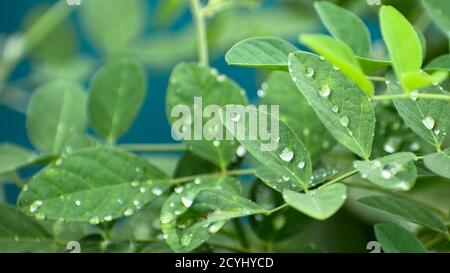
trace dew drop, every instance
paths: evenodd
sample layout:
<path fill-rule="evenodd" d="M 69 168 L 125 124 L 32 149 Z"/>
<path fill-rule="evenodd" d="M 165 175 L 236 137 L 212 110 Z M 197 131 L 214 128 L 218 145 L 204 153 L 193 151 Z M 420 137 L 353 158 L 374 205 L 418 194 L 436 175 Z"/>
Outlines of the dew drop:
<path fill-rule="evenodd" d="M 235 111 L 232 116 L 231 119 L 233 122 L 238 122 L 241 118 L 241 116 L 239 112 Z"/>
<path fill-rule="evenodd" d="M 412 151 L 416 151 L 420 150 L 420 144 L 416 142 L 414 142 L 410 144 L 409 149 Z"/>
<path fill-rule="evenodd" d="M 133 209 L 129 208 L 125 210 L 124 215 L 125 216 L 129 216 L 133 214 L 134 213 Z"/>
<path fill-rule="evenodd" d="M 133 203 L 137 208 L 140 207 L 140 203 L 139 200 L 134 200 Z"/>
<path fill-rule="evenodd" d="M 306 71 L 306 76 L 310 78 L 313 77 L 315 72 L 313 68 L 307 68 Z"/>
<path fill-rule="evenodd" d="M 220 76 L 217 76 L 217 81 L 220 82 L 224 82 L 226 80 L 226 76 L 222 75 L 218 75 Z"/>
<path fill-rule="evenodd" d="M 139 182 L 135 181 L 134 180 L 131 184 L 132 187 L 137 187 L 141 184 Z"/>
<path fill-rule="evenodd" d="M 441 130 L 437 129 L 435 130 L 434 131 L 435 135 L 439 136 L 439 135 L 441 132 Z"/>
<path fill-rule="evenodd" d="M 157 196 L 161 196 L 163 192 L 164 191 L 160 188 L 154 188 L 152 191 L 153 194 Z"/>
<path fill-rule="evenodd" d="M 119 198 L 118 200 L 117 198 L 117 202 L 120 204 L 123 204 L 123 200 Z"/>
<path fill-rule="evenodd" d="M 75 202 L 76 206 L 80 206 L 81 204 L 81 200 L 76 200 Z"/>
<path fill-rule="evenodd" d="M 213 140 L 213 144 L 215 147 L 219 147 L 220 145 L 220 141 L 216 140 L 214 142 Z"/>
<path fill-rule="evenodd" d="M 33 202 L 30 207 L 29 211 L 32 213 L 36 212 L 39 207 L 43 205 L 43 202 L 41 200 L 37 200 Z"/>
<path fill-rule="evenodd" d="M 338 113 L 339 109 L 340 108 L 336 105 L 335 104 L 332 108 L 332 111 L 336 113 Z"/>
<path fill-rule="evenodd" d="M 290 176 L 282 176 L 282 180 L 287 182 L 287 180 L 288 182 L 290 178 L 288 177 Z"/>
<path fill-rule="evenodd" d="M 164 213 L 163 215 L 162 213 L 160 219 L 162 224 L 169 224 L 174 219 L 173 214 L 169 213 Z"/>
<path fill-rule="evenodd" d="M 304 169 L 304 168 L 306 164 L 306 162 L 305 161 L 301 161 L 297 163 L 299 164 L 296 166 L 300 169 Z"/>
<path fill-rule="evenodd" d="M 257 96 L 261 98 L 265 96 L 266 95 L 264 90 L 261 90 L 261 89 L 257 91 Z"/>
<path fill-rule="evenodd" d="M 216 233 L 217 232 L 222 228 L 225 223 L 224 221 L 221 221 L 214 223 L 210 226 L 209 225 L 208 232 L 212 233 Z"/>
<path fill-rule="evenodd" d="M 287 148 L 284 148 L 281 152 L 280 157 L 283 161 L 288 162 L 289 162 L 293 159 L 294 155 L 293 151 L 286 147 Z"/>
<path fill-rule="evenodd" d="M 112 215 L 108 215 L 104 217 L 104 221 L 108 222 L 112 221 L 113 218 Z"/>
<path fill-rule="evenodd" d="M 305 128 L 303 129 L 303 133 L 305 136 L 309 136 L 310 132 L 310 129 L 309 128 Z"/>
<path fill-rule="evenodd" d="M 236 155 L 239 157 L 241 157 L 241 158 L 245 156 L 247 152 L 244 146 L 242 146 L 242 145 L 238 147 L 236 151 Z"/>
<path fill-rule="evenodd" d="M 201 178 L 197 177 L 194 181 L 194 182 L 196 185 L 200 185 L 201 183 Z"/>
<path fill-rule="evenodd" d="M 181 244 L 186 247 L 187 246 L 191 243 L 193 235 L 191 234 L 184 234 L 181 239 Z"/>
<path fill-rule="evenodd" d="M 182 197 L 181 200 L 181 201 L 186 208 L 189 208 L 192 204 L 193 202 L 194 201 L 186 197 Z"/>
<path fill-rule="evenodd" d="M 331 89 L 327 83 L 325 86 L 324 84 L 320 90 L 320 95 L 323 97 L 329 97 L 329 96 L 331 93 Z"/>
<path fill-rule="evenodd" d="M 409 188 L 410 188 L 408 183 L 405 181 L 401 181 L 397 184 L 397 188 L 404 190 L 409 190 Z"/>
<path fill-rule="evenodd" d="M 416 90 L 414 91 L 412 91 L 410 95 L 410 98 L 414 101 L 415 101 L 419 98 L 418 97 L 419 92 Z"/>
<path fill-rule="evenodd" d="M 375 160 L 371 162 L 370 165 L 371 169 L 376 169 L 382 167 L 382 163 L 380 161 L 376 160 Z"/>
<path fill-rule="evenodd" d="M 388 170 L 382 170 L 381 172 L 381 176 L 385 179 L 390 179 L 392 177 L 392 173 Z"/>
<path fill-rule="evenodd" d="M 92 225 L 96 225 L 100 223 L 100 219 L 97 217 L 92 217 L 89 221 L 90 224 Z"/>
<path fill-rule="evenodd" d="M 26 192 L 29 190 L 29 186 L 28 185 L 24 185 L 22 189 L 25 193 Z"/>
<path fill-rule="evenodd" d="M 35 213 L 35 218 L 38 220 L 45 220 L 46 217 L 45 214 L 41 213 L 37 213 L 36 215 Z"/>
<path fill-rule="evenodd" d="M 349 118 L 346 116 L 344 116 L 340 118 L 340 122 L 342 126 L 343 125 L 345 127 L 347 127 L 349 123 Z"/>
<path fill-rule="evenodd" d="M 144 187 L 140 187 L 139 190 L 141 193 L 145 193 L 146 192 L 146 188 Z"/>
<path fill-rule="evenodd" d="M 435 121 L 434 120 L 431 116 L 429 116 L 425 117 L 422 121 L 423 125 L 428 129 L 431 130 L 433 129 L 435 125 Z"/>
<path fill-rule="evenodd" d="M 179 186 L 175 188 L 174 191 L 179 194 L 183 192 L 184 191 L 184 187 L 183 186 Z"/>

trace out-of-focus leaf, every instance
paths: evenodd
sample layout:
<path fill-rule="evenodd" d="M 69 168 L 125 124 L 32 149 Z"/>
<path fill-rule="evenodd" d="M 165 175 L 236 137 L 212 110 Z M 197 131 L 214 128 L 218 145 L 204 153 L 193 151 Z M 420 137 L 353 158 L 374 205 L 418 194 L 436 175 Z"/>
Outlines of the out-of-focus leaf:
<path fill-rule="evenodd" d="M 40 219 L 47 219 L 62 220 L 70 222 L 89 222 L 94 225 L 103 222 L 107 222 L 120 217 L 129 216 L 162 194 L 170 186 L 169 179 L 165 174 L 145 160 L 134 155 L 111 147 L 96 147 L 78 151 L 63 157 L 34 176 L 20 194 L 18 204 L 23 211 Z"/>
<path fill-rule="evenodd" d="M 114 143 L 120 136 L 128 130 L 136 116 L 143 102 L 145 95 L 146 81 L 144 71 L 135 63 L 126 59 L 119 59 L 111 62 L 107 64 L 96 73 L 91 82 L 88 104 L 88 112 L 89 120 L 94 130 L 103 137 L 110 143 Z"/>
<path fill-rule="evenodd" d="M 450 54 L 446 54 L 448 55 L 443 55 L 436 58 L 431 61 L 426 65 L 425 70 L 430 71 L 445 71 L 450 72 Z"/>
<path fill-rule="evenodd" d="M 335 70 L 332 65 L 313 54 L 305 52 L 298 52 L 289 56 L 291 76 L 298 88 L 307 99 L 322 122 L 336 140 L 358 155 L 366 159 L 370 158 L 375 127 L 375 112 L 373 107 L 367 96 L 355 84 L 339 71 Z"/>
<path fill-rule="evenodd" d="M 33 161 L 37 157 L 34 153 L 16 145 L 12 144 L 0 144 L 0 174 L 3 174 L 15 171 Z"/>
<path fill-rule="evenodd" d="M 209 0 L 207 5 L 205 6 L 204 11 L 206 16 L 214 16 L 214 15 L 223 11 L 235 8 L 241 7 L 254 8 L 258 6 L 261 2 L 261 0 Z"/>
<path fill-rule="evenodd" d="M 41 226 L 34 220 L 10 206 L 0 204 L 0 252 L 50 252 L 54 243 L 52 236 Z"/>
<path fill-rule="evenodd" d="M 70 21 L 66 20 L 53 27 L 50 32 L 45 34 L 41 41 L 28 52 L 32 58 L 40 62 L 57 64 L 58 63 L 63 63 L 72 58 L 78 49 L 78 41 L 76 37 L 75 30 Z M 45 15 L 49 8 L 44 6 L 38 6 L 32 9 L 30 13 L 24 19 L 23 29 L 28 29 L 43 16 Z M 34 37 L 25 36 L 25 44 L 29 38 L 33 39 Z"/>
<path fill-rule="evenodd" d="M 145 26 L 145 10 L 144 1 L 140 0 L 90 0 L 84 1 L 81 7 L 81 16 L 83 29 L 95 46 L 107 54 L 118 54 L 126 52 L 130 42 L 134 40 L 143 30 Z"/>
<path fill-rule="evenodd" d="M 0 105 L 4 105 L 20 113 L 26 113 L 26 110 L 28 105 L 28 101 L 30 96 L 29 92 L 19 87 L 12 85 L 6 85 L 4 86 L 0 86 Z"/>
<path fill-rule="evenodd" d="M 157 5 L 155 13 L 153 17 L 153 23 L 158 26 L 166 26 L 172 23 L 179 18 L 182 13 L 186 8 L 188 1 L 184 0 L 163 0 L 157 2 Z"/>
<path fill-rule="evenodd" d="M 320 2 L 315 2 L 314 6 L 324 24 L 332 35 L 337 39 L 348 45 L 357 56 L 368 57 L 371 49 L 371 39 L 369 31 L 362 20 L 357 15 L 346 9 L 340 7 L 332 3 L 322 1 Z"/>
<path fill-rule="evenodd" d="M 441 218 L 433 211 L 427 208 L 410 201 L 405 200 L 403 199 L 385 196 L 371 196 L 367 197 L 364 197 L 358 200 L 358 202 L 374 210 L 389 214 L 404 220 L 421 225 L 442 233 L 448 235 L 447 229 Z"/>
<path fill-rule="evenodd" d="M 34 146 L 43 151 L 54 155 L 59 154 L 62 150 L 66 141 L 74 134 L 83 132 L 86 126 L 86 95 L 78 84 L 66 81 L 58 80 L 59 81 L 50 82 L 40 86 L 31 96 L 27 112 L 27 127 L 29 137 Z"/>
<path fill-rule="evenodd" d="M 389 223 L 379 224 L 375 226 L 375 232 L 377 239 L 381 245 L 384 252 L 389 253 L 424 253 L 427 251 L 424 247 L 416 237 L 408 231 L 402 227 L 398 225 Z"/>
<path fill-rule="evenodd" d="M 450 36 L 450 6 L 447 1 L 437 0 L 422 0 L 423 3 L 430 16 L 442 30 L 447 36 Z"/>

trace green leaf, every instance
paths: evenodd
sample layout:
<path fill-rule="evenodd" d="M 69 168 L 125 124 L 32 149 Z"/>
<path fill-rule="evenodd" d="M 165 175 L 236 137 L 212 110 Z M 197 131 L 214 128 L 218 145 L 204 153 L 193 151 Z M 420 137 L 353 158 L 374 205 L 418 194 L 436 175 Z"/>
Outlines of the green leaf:
<path fill-rule="evenodd" d="M 177 164 L 175 172 L 174 177 L 183 177 L 195 175 L 201 175 L 207 173 L 212 173 L 220 171 L 218 167 L 210 162 L 200 157 L 189 151 L 186 151 L 183 155 L 179 160 Z"/>
<path fill-rule="evenodd" d="M 167 0 L 165 1 L 158 1 L 157 4 L 155 13 L 152 19 L 153 23 L 158 27 L 166 27 L 171 24 L 178 19 L 186 8 L 188 2 L 184 0 Z"/>
<path fill-rule="evenodd" d="M 227 10 L 240 7 L 256 8 L 261 2 L 261 0 L 209 0 L 207 5 L 205 6 L 204 11 L 205 15 L 209 17 L 211 17 L 217 14 L 226 10 Z"/>
<path fill-rule="evenodd" d="M 403 87 L 408 90 L 408 79 L 403 78 L 405 73 L 412 72 L 418 72 L 422 65 L 422 61 L 423 57 L 422 52 L 422 48 L 419 37 L 414 28 L 402 14 L 394 8 L 390 6 L 381 6 L 380 19 L 382 34 L 390 55 L 397 76 L 400 80 Z"/>
<path fill-rule="evenodd" d="M 291 127 L 296 134 L 302 140 L 310 154 L 314 162 L 320 159 L 322 155 L 330 150 L 333 146 L 335 141 L 320 121 L 313 109 L 309 106 L 307 101 L 304 96 L 300 93 L 288 73 L 280 72 L 273 72 L 262 85 L 259 93 L 261 97 L 260 102 L 261 105 L 280 105 L 280 119 Z"/>
<path fill-rule="evenodd" d="M 408 231 L 399 225 L 388 223 L 383 224 L 379 224 L 375 226 L 375 234 L 377 239 L 381 245 L 385 253 L 426 253 L 426 250 L 417 237 L 412 234 Z"/>
<path fill-rule="evenodd" d="M 232 120 L 230 122 L 225 119 L 224 123 L 227 128 L 237 139 L 246 150 L 261 164 L 257 169 L 256 175 L 264 181 L 269 186 L 280 192 L 286 189 L 297 190 L 307 189 L 312 175 L 312 165 L 309 153 L 303 143 L 291 128 L 283 122 L 279 120 L 277 116 L 272 115 L 256 108 L 248 109 L 244 116 L 258 116 L 260 121 L 262 116 L 267 116 L 267 122 L 271 124 L 272 133 L 279 133 L 276 135 L 271 135 L 272 139 L 268 141 L 261 138 L 261 134 L 252 137 L 253 126 L 243 117 L 236 121 Z M 243 112 L 238 115 L 244 117 Z M 276 124 L 278 123 L 278 128 L 275 128 Z"/>
<path fill-rule="evenodd" d="M 94 45 L 107 54 L 117 54 L 125 52 L 130 42 L 134 40 L 138 35 L 142 33 L 145 27 L 145 12 L 144 1 L 138 0 L 131 0 L 127 1 L 117 0 L 93 0 L 84 2 L 80 7 L 83 30 L 88 36 Z"/>
<path fill-rule="evenodd" d="M 343 74 L 344 74 L 352 80 L 365 92 L 369 95 L 372 95 L 374 91 L 374 87 L 371 81 L 365 75 L 352 51 L 347 45 L 328 36 L 319 34 L 300 35 L 300 41 L 321 55 L 331 63 L 341 70 Z"/>
<path fill-rule="evenodd" d="M 238 143 L 232 140 L 225 140 L 225 132 L 222 127 L 217 125 L 220 124 L 219 107 L 232 104 L 235 105 L 247 105 L 247 99 L 244 92 L 235 82 L 223 75 L 219 75 L 217 71 L 213 69 L 207 68 L 195 63 L 181 63 L 174 68 L 171 76 L 166 99 L 166 112 L 168 119 L 172 125 L 172 135 L 176 138 L 182 138 L 185 143 L 190 151 L 199 156 L 222 167 L 226 166 L 233 157 L 238 146 Z M 197 117 L 202 119 L 203 128 L 200 128 L 198 123 L 193 122 Z M 207 108 L 211 110 L 210 117 L 206 117 Z M 223 133 L 222 140 L 216 140 Z M 201 134 L 201 140 L 198 139 L 198 134 Z M 209 134 L 208 139 L 205 133 L 205 131 Z M 200 110 L 204 111 L 202 117 Z"/>
<path fill-rule="evenodd" d="M 29 137 L 34 146 L 44 152 L 52 154 L 57 154 L 61 152 L 65 143 L 73 134 L 83 132 L 86 126 L 86 96 L 79 85 L 65 81 L 54 81 L 40 86 L 31 96 L 27 112 L 27 127 Z"/>
<path fill-rule="evenodd" d="M 447 148 L 447 149 L 441 152 L 426 155 L 424 159 L 424 162 L 428 169 L 441 176 L 450 179 L 450 148 Z"/>
<path fill-rule="evenodd" d="M 431 61 L 426 65 L 425 70 L 430 71 L 445 71 L 450 72 L 450 54 L 445 54 L 447 55 L 443 55 L 436 58 Z"/>
<path fill-rule="evenodd" d="M 335 214 L 341 207 L 344 203 L 347 197 L 346 190 L 346 186 L 342 184 L 333 184 L 335 185 L 325 186 L 316 190 L 313 190 L 306 193 L 299 193 L 289 190 L 283 191 L 283 197 L 287 204 L 307 215 L 318 220 L 324 220 Z"/>
<path fill-rule="evenodd" d="M 57 63 L 63 63 L 70 60 L 78 49 L 78 40 L 76 36 L 75 29 L 69 20 L 63 20 L 50 28 L 50 31 L 43 35 L 42 40 L 34 46 L 31 47 L 29 54 L 32 59 L 41 62 L 56 64 Z M 46 5 L 41 5 L 32 9 L 29 14 L 26 15 L 23 25 L 23 32 L 27 33 L 27 30 L 29 30 L 47 14 L 47 17 L 50 8 Z M 24 35 L 25 40 L 25 44 L 34 43 L 34 39 L 37 38 L 32 35 Z"/>
<path fill-rule="evenodd" d="M 93 224 L 110 221 L 116 218 L 130 215 L 162 194 L 170 186 L 168 177 L 163 173 L 145 160 L 126 152 L 109 147 L 96 147 L 78 151 L 63 157 L 34 176 L 20 194 L 18 202 L 20 208 L 27 213 L 39 219 L 47 219 L 62 220 L 70 222 L 89 222 Z"/>
<path fill-rule="evenodd" d="M 0 144 L 0 174 L 3 174 L 15 171 L 22 167 L 27 165 L 31 162 L 37 157 L 34 153 L 16 145 L 12 144 Z"/>
<path fill-rule="evenodd" d="M 382 60 L 376 60 L 368 58 L 358 57 L 356 57 L 358 61 L 360 66 L 364 73 L 368 74 L 379 71 L 380 70 L 388 68 L 392 64 L 390 61 Z"/>
<path fill-rule="evenodd" d="M 47 252 L 51 251 L 53 243 L 53 238 L 45 229 L 34 220 L 10 206 L 0 204 L 0 252 Z"/>
<path fill-rule="evenodd" d="M 423 0 L 423 3 L 426 9 L 430 16 L 441 29 L 447 36 L 450 36 L 449 31 L 450 33 L 450 6 L 446 1 L 438 0 Z"/>
<path fill-rule="evenodd" d="M 160 217 L 162 225 L 162 230 L 166 236 L 166 241 L 175 252 L 187 252 L 194 249 L 214 235 L 229 219 L 260 213 L 265 213 L 266 210 L 249 200 L 239 196 L 240 186 L 238 181 L 233 178 L 227 177 L 206 177 L 204 178 L 198 178 L 192 183 L 176 188 L 174 193 L 167 199 L 162 209 Z"/>
<path fill-rule="evenodd" d="M 287 41 L 274 37 L 254 37 L 241 41 L 233 46 L 226 54 L 225 57 L 226 62 L 230 65 L 242 66 L 263 69 L 288 71 L 287 70 L 288 55 L 299 50 Z"/>
<path fill-rule="evenodd" d="M 417 177 L 417 171 L 414 162 L 416 158 L 415 154 L 405 152 L 397 153 L 376 159 L 372 161 L 355 161 L 354 164 L 355 168 L 359 171 L 362 177 L 381 187 L 393 190 L 407 191 L 413 188 Z"/>
<path fill-rule="evenodd" d="M 343 42 L 349 46 L 357 56 L 368 57 L 371 49 L 371 39 L 369 31 L 362 20 L 355 14 L 348 10 L 329 2 L 315 2 L 314 6 L 323 23 L 331 34 L 337 39 Z"/>
<path fill-rule="evenodd" d="M 332 65 L 313 54 L 305 52 L 300 52 L 290 55 L 290 72 L 292 77 L 298 88 L 303 94 L 311 105 L 322 122 L 336 140 L 361 157 L 368 159 L 371 153 L 373 138 L 375 127 L 375 114 L 374 109 L 367 96 L 351 81 L 340 72 L 334 69 Z"/>
<path fill-rule="evenodd" d="M 444 94 L 438 86 L 430 86 L 415 92 L 411 93 L 411 99 L 394 99 L 393 102 L 398 112 L 408 127 L 412 129 L 415 133 L 431 144 L 438 148 L 441 146 L 445 138 L 446 133 L 450 131 L 450 104 L 448 101 L 438 100 L 423 99 L 415 97 L 416 92 L 426 94 Z M 403 93 L 402 89 L 391 77 L 388 82 L 388 89 L 390 94 L 394 95 Z"/>
<path fill-rule="evenodd" d="M 427 208 L 412 202 L 403 199 L 385 196 L 370 196 L 359 199 L 358 202 L 372 209 L 398 217 L 403 220 L 421 225 L 442 233 L 448 235 L 447 229 L 441 218 L 437 214 L 431 210 Z"/>
<path fill-rule="evenodd" d="M 130 60 L 123 59 L 112 61 L 99 70 L 93 77 L 90 88 L 90 94 L 88 104 L 88 113 L 89 119 L 94 130 L 103 137 L 107 139 L 109 143 L 113 143 L 124 133 L 128 130 L 141 107 L 145 96 L 146 81 L 144 72 L 139 66 Z"/>

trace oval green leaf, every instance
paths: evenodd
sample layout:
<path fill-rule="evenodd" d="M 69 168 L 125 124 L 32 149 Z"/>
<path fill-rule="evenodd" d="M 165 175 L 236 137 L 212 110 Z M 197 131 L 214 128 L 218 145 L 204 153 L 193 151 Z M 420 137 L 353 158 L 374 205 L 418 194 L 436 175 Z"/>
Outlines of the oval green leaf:
<path fill-rule="evenodd" d="M 428 169 L 441 176 L 450 179 L 450 148 L 447 148 L 447 149 L 441 152 L 430 154 L 425 156 L 424 161 L 424 162 Z"/>
<path fill-rule="evenodd" d="M 358 155 L 367 160 L 371 153 L 373 138 L 375 127 L 375 112 L 373 107 L 367 96 L 350 80 L 339 71 L 334 69 L 332 65 L 322 59 L 318 56 L 307 52 L 298 52 L 289 56 L 291 76 L 300 91 L 306 98 L 322 122 L 336 140 Z"/>
<path fill-rule="evenodd" d="M 86 125 L 86 96 L 79 85 L 70 82 L 62 81 L 54 81 L 40 86 L 31 96 L 27 112 L 27 128 L 29 137 L 34 146 L 44 152 L 51 154 L 59 154 L 64 146 L 66 141 L 74 134 L 84 132 Z"/>
<path fill-rule="evenodd" d="M 18 200 L 18 205 L 23 211 L 40 219 L 64 220 L 70 222 L 89 222 L 93 224 L 110 221 L 117 218 L 131 215 L 145 205 L 164 193 L 170 185 L 168 177 L 161 171 L 146 161 L 132 154 L 110 147 L 96 147 L 81 150 L 65 156 L 35 175 L 23 189 Z"/>
<path fill-rule="evenodd" d="M 390 223 L 385 223 L 383 224 L 379 224 L 375 226 L 375 234 L 377 239 L 381 245 L 384 252 L 387 253 L 425 253 L 426 250 L 417 237 L 410 233 L 409 231 L 398 225 Z"/>
<path fill-rule="evenodd" d="M 88 112 L 89 120 L 94 130 L 101 136 L 108 140 L 109 143 L 113 143 L 124 133 L 128 130 L 141 107 L 144 99 L 146 80 L 143 70 L 136 64 L 130 60 L 123 59 L 110 62 L 99 70 L 94 76 L 91 83 L 88 105 Z"/>

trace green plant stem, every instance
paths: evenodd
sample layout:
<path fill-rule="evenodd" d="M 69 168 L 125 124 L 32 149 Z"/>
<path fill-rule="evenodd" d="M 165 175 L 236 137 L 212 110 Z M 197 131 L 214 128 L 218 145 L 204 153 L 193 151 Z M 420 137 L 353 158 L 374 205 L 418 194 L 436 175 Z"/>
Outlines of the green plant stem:
<path fill-rule="evenodd" d="M 383 95 L 373 96 L 370 98 L 374 101 L 390 100 L 399 99 L 411 99 L 411 95 L 409 94 L 398 94 L 394 95 Z M 439 94 L 429 94 L 419 93 L 415 95 L 417 96 L 415 97 L 424 99 L 441 100 L 445 100 L 450 101 L 450 97 L 449 95 Z"/>
<path fill-rule="evenodd" d="M 12 71 L 20 60 L 46 38 L 46 36 L 66 18 L 70 13 L 72 9 L 64 0 L 60 0 L 55 4 L 43 15 L 29 28 L 22 34 L 21 38 L 24 42 L 24 48 L 22 52 L 13 58 L 6 60 L 2 60 L 0 63 L 0 83 L 7 79 Z"/>
<path fill-rule="evenodd" d="M 384 77 L 372 76 L 368 76 L 367 78 L 372 81 L 383 82 L 387 79 Z"/>
<path fill-rule="evenodd" d="M 351 171 L 346 173 L 326 183 L 319 187 L 319 189 L 323 187 L 331 185 L 337 183 L 358 173 L 358 171 L 357 170 L 353 170 Z"/>
<path fill-rule="evenodd" d="M 199 62 L 207 67 L 209 63 L 208 49 L 207 40 L 207 35 L 205 17 L 204 11 L 199 0 L 190 0 L 191 10 L 195 25 L 197 38 L 197 43 Z"/>
<path fill-rule="evenodd" d="M 183 144 L 122 144 L 124 145 L 119 145 L 119 147 L 128 151 L 135 152 L 169 152 L 184 151 L 187 147 Z"/>
<path fill-rule="evenodd" d="M 273 209 L 268 211 L 264 214 L 269 215 L 270 215 L 285 208 L 289 206 L 287 203 L 285 203 Z"/>
<path fill-rule="evenodd" d="M 221 171 L 207 174 L 195 175 L 177 178 L 173 179 L 172 182 L 174 184 L 180 184 L 189 182 L 194 180 L 199 177 L 212 176 L 224 176 L 222 175 L 234 176 L 253 175 L 256 171 L 253 169 L 245 169 L 241 170 L 235 170 L 227 171 L 225 174 Z"/>

